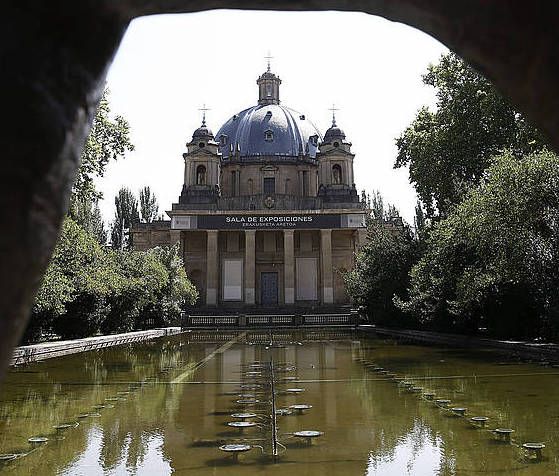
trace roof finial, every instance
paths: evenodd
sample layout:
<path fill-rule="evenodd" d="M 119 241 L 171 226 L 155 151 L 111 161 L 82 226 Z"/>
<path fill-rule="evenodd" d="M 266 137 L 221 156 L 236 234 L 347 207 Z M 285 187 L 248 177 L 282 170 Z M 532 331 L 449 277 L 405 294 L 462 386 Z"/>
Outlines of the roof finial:
<path fill-rule="evenodd" d="M 331 108 L 329 110 L 333 111 L 332 112 L 332 127 L 336 127 L 336 123 L 335 112 L 339 110 L 339 109 L 335 107 L 335 104 L 333 104 Z"/>
<path fill-rule="evenodd" d="M 202 123 L 202 127 L 205 127 L 206 125 L 206 111 L 212 110 L 209 107 L 208 109 L 204 103 L 202 108 L 198 108 L 200 109 L 198 110 L 203 112 Z"/>
<path fill-rule="evenodd" d="M 271 70 L 271 59 L 273 59 L 273 55 L 272 57 L 270 52 L 269 50 L 267 56 L 265 56 L 265 58 L 267 61 L 267 72 L 270 72 Z"/>

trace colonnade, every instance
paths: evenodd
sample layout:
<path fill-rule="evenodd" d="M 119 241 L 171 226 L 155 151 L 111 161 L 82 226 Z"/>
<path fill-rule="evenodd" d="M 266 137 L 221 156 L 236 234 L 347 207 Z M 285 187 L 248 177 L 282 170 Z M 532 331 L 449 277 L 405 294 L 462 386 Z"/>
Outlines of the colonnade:
<path fill-rule="evenodd" d="M 334 281 L 332 261 L 332 229 L 320 229 L 319 290 L 319 298 L 322 304 L 334 304 Z M 220 230 L 206 230 L 207 237 L 206 244 L 206 305 L 217 305 L 219 301 L 220 272 L 219 245 L 218 238 Z M 296 296 L 296 271 L 294 238 L 295 230 L 286 228 L 283 232 L 283 300 L 280 304 L 291 305 L 295 304 Z M 256 305 L 256 230 L 250 229 L 243 232 L 245 237 L 243 282 L 244 292 L 244 303 L 248 305 Z M 179 230 L 171 230 L 171 243 L 180 242 L 181 238 Z M 358 230 L 358 242 L 362 243 L 364 239 L 364 230 Z"/>

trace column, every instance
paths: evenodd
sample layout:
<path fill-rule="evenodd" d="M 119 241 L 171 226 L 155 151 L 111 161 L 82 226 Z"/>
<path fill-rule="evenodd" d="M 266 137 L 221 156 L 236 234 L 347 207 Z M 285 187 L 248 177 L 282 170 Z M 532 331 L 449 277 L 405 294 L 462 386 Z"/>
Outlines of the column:
<path fill-rule="evenodd" d="M 322 278 L 322 304 L 333 304 L 333 279 L 332 264 L 331 229 L 321 229 L 321 262 L 322 266 L 321 270 Z"/>
<path fill-rule="evenodd" d="M 217 305 L 218 287 L 218 266 L 219 262 L 218 243 L 218 230 L 207 230 L 207 254 L 206 279 L 207 283 L 206 288 L 206 305 Z"/>
<path fill-rule="evenodd" d="M 284 230 L 283 235 L 284 233 L 284 298 L 285 304 L 294 304 L 295 300 L 295 280 L 294 257 L 294 230 Z"/>
<path fill-rule="evenodd" d="M 251 305 L 255 305 L 255 240 L 256 230 L 245 230 L 245 260 L 244 271 L 245 303 Z"/>

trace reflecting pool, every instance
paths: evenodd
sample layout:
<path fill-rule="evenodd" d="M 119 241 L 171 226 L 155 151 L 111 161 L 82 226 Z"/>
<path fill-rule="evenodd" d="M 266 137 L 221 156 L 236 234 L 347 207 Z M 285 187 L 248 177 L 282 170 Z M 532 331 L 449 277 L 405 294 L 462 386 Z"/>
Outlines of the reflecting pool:
<path fill-rule="evenodd" d="M 409 345 L 352 332 L 310 330 L 291 332 L 191 332 L 143 343 L 68 356 L 14 368 L 9 374 L 0 394 L 0 473 L 18 475 L 163 475 L 172 474 L 245 475 L 260 474 L 327 475 L 457 475 L 478 474 L 513 475 L 559 475 L 557 430 L 559 425 L 559 367 L 510 360 L 490 351 L 473 351 Z M 545 447 L 523 448 L 524 443 L 543 443 Z M 493 429 L 514 430 L 495 434 Z"/>

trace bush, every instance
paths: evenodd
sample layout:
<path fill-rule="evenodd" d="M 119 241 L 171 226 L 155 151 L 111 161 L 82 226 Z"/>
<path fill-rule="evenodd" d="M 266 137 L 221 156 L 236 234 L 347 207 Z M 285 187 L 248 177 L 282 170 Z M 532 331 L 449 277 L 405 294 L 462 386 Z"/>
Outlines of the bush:
<path fill-rule="evenodd" d="M 94 237 L 85 231 L 71 218 L 67 218 L 63 225 L 60 238 L 38 293 L 24 341 L 38 340 L 45 332 L 53 331 L 63 338 L 85 337 L 101 333 L 125 332 L 145 327 L 150 322 L 160 326 L 167 325 L 180 317 L 180 308 L 186 303 L 193 304 L 199 295 L 186 275 L 177 245 L 165 248 L 156 248 L 147 252 L 110 250 L 102 248 Z"/>

